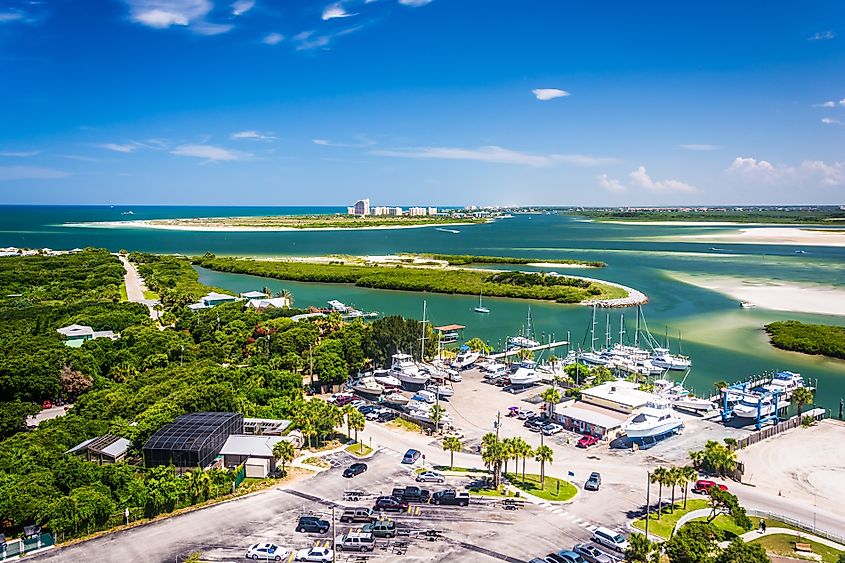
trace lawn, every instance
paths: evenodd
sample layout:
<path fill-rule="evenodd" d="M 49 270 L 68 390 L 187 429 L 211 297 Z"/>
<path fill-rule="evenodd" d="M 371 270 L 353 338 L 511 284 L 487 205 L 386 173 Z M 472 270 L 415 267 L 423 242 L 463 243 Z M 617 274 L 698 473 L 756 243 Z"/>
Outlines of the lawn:
<path fill-rule="evenodd" d="M 319 457 L 310 457 L 303 460 L 303 463 L 317 467 L 323 468 L 327 468 L 331 467 L 330 463 L 323 459 Z"/>
<path fill-rule="evenodd" d="M 397 418 L 387 423 L 387 425 L 402 429 L 410 432 L 421 433 L 422 429 L 420 425 L 400 418 Z"/>
<path fill-rule="evenodd" d="M 125 283 L 121 283 L 119 286 L 120 292 L 120 302 L 124 302 L 128 301 L 127 289 L 126 288 Z"/>
<path fill-rule="evenodd" d="M 524 483 L 521 474 L 508 473 L 506 476 L 512 486 L 539 498 L 551 501 L 565 501 L 574 497 L 577 493 L 577 488 L 571 483 L 565 480 L 559 479 L 549 476 L 545 477 L 544 487 L 540 488 L 540 476 L 535 474 L 526 474 Z"/>
<path fill-rule="evenodd" d="M 143 293 L 144 299 L 149 300 L 157 300 L 159 299 L 159 295 L 155 292 L 150 290 L 144 290 Z"/>
<path fill-rule="evenodd" d="M 373 450 L 371 447 L 359 442 L 348 445 L 345 449 L 348 452 L 356 456 L 366 456 L 370 454 Z"/>
<path fill-rule="evenodd" d="M 433 470 L 443 472 L 447 471 L 465 473 L 489 473 L 489 470 L 482 468 L 469 468 L 456 466 L 452 467 L 443 465 L 437 465 L 433 467 Z M 418 472 L 424 471 L 424 469 Z"/>
<path fill-rule="evenodd" d="M 811 544 L 814 554 L 820 555 L 822 563 L 839 563 L 841 555 L 845 553 L 824 545 L 796 535 L 776 534 L 752 540 L 753 543 L 758 543 L 763 546 L 769 554 L 812 560 L 819 560 L 810 557 L 806 554 L 795 551 L 794 546 L 795 542 Z"/>

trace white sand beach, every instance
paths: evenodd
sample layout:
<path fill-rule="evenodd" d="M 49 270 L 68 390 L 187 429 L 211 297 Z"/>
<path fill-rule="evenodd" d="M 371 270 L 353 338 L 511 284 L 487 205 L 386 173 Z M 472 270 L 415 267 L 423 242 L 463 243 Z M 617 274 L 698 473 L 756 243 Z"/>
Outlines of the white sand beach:
<path fill-rule="evenodd" d="M 386 230 L 473 225 L 477 223 L 438 223 L 407 225 L 381 225 L 349 227 L 313 227 L 309 228 L 279 227 L 225 226 L 194 224 L 183 224 L 161 223 L 143 220 L 135 221 L 114 221 L 66 223 L 62 226 L 70 227 L 91 228 L 142 228 L 177 231 L 212 232 L 286 232 L 372 230 Z"/>
<path fill-rule="evenodd" d="M 787 282 L 775 280 L 745 279 L 726 276 L 696 275 L 677 272 L 664 272 L 669 276 L 679 281 L 721 293 L 737 300 L 737 308 L 740 302 L 747 302 L 761 308 L 772 310 L 845 316 L 845 287 Z"/>
<path fill-rule="evenodd" d="M 820 246 L 828 246 L 841 247 L 845 246 L 845 230 L 819 229 L 813 229 L 805 227 L 763 227 L 759 228 L 746 228 L 733 232 L 693 235 L 683 235 L 670 237 L 674 240 L 697 241 L 701 242 L 714 243 L 754 244 L 779 245 Z"/>

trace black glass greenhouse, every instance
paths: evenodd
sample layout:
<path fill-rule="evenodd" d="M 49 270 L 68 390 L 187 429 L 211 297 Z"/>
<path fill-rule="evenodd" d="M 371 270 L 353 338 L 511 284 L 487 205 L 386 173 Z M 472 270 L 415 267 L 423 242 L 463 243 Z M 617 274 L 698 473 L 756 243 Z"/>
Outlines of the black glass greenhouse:
<path fill-rule="evenodd" d="M 171 464 L 178 467 L 205 467 L 213 461 L 230 435 L 243 433 L 243 415 L 237 413 L 215 412 L 202 412 L 183 415 L 163 427 L 152 436 L 143 447 L 143 451 L 146 467 Z"/>

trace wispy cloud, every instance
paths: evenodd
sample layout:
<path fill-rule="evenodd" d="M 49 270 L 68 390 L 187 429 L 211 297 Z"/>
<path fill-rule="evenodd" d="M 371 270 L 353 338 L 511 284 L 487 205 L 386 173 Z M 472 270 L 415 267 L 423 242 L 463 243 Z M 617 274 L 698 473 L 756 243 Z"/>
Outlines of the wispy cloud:
<path fill-rule="evenodd" d="M 144 147 L 139 143 L 131 142 L 126 144 L 112 143 L 101 143 L 96 145 L 97 147 L 116 152 L 126 153 L 130 153 Z"/>
<path fill-rule="evenodd" d="M 810 41 L 816 41 L 831 40 L 835 38 L 836 34 L 831 30 L 827 30 L 825 31 L 817 32 L 807 38 Z"/>
<path fill-rule="evenodd" d="M 0 167 L 0 181 L 27 180 L 34 180 L 57 179 L 63 178 L 69 176 L 68 172 L 48 168 L 21 166 L 10 166 L 8 167 Z"/>
<path fill-rule="evenodd" d="M 200 144 L 187 144 L 175 147 L 170 153 L 177 156 L 182 156 L 198 158 L 207 161 L 233 161 L 242 160 L 252 157 L 250 153 L 228 149 L 219 146 Z"/>
<path fill-rule="evenodd" d="M 432 2 L 434 0 L 398 0 L 398 3 L 401 5 L 413 7 L 418 7 L 426 5 Z"/>
<path fill-rule="evenodd" d="M 0 151 L 0 157 L 8 157 L 12 158 L 14 157 L 19 158 L 23 158 L 35 156 L 42 152 L 38 150 L 32 150 L 30 151 Z"/>
<path fill-rule="evenodd" d="M 99 162 L 100 160 L 96 158 L 87 156 L 80 155 L 64 154 L 58 155 L 58 157 L 66 159 L 87 162 Z"/>
<path fill-rule="evenodd" d="M 532 92 L 538 100 L 547 101 L 562 97 L 566 97 L 571 94 L 567 91 L 555 88 L 539 88 L 532 90 Z"/>
<path fill-rule="evenodd" d="M 827 117 L 823 117 L 825 118 L 821 118 L 821 123 L 828 125 L 842 125 L 842 121 L 838 119 Z"/>
<path fill-rule="evenodd" d="M 338 18 L 342 18 L 351 17 L 357 15 L 357 13 L 348 13 L 344 7 L 342 2 L 337 2 L 330 5 L 325 8 L 322 13 L 322 18 L 324 21 Z"/>
<path fill-rule="evenodd" d="M 253 130 L 248 130 L 237 132 L 231 134 L 230 138 L 234 140 L 251 140 L 268 141 L 275 140 L 278 138 L 270 132 L 261 132 Z"/>
<path fill-rule="evenodd" d="M 545 155 L 535 154 L 513 150 L 497 146 L 485 146 L 473 149 L 453 147 L 422 147 L 406 149 L 382 149 L 370 151 L 370 154 L 380 156 L 423 159 L 463 160 L 502 164 L 510 164 L 534 167 L 544 167 L 559 163 L 565 163 L 583 166 L 592 166 L 617 162 L 616 159 L 577 154 L 557 154 Z"/>
<path fill-rule="evenodd" d="M 627 191 L 628 187 L 624 185 L 617 179 L 609 178 L 607 174 L 602 174 L 596 177 L 600 187 L 612 193 L 622 193 Z"/>
<path fill-rule="evenodd" d="M 236 0 L 231 6 L 233 15 L 238 16 L 242 15 L 251 10 L 255 5 L 255 0 Z"/>
<path fill-rule="evenodd" d="M 681 144 L 680 147 L 687 150 L 694 151 L 711 151 L 718 150 L 720 147 L 716 145 L 708 144 Z"/>
<path fill-rule="evenodd" d="M 215 6 L 210 0 L 126 0 L 130 10 L 130 19 L 137 23 L 157 29 L 165 29 L 173 26 L 187 27 L 196 33 L 204 35 L 215 35 L 228 32 L 233 28 L 231 24 L 210 22 L 206 18 Z"/>
<path fill-rule="evenodd" d="M 656 193 L 691 192 L 698 191 L 696 187 L 681 181 L 669 179 L 671 180 L 655 181 L 649 176 L 644 166 L 639 166 L 636 170 L 630 173 L 629 177 L 634 184 L 647 190 Z"/>
<path fill-rule="evenodd" d="M 813 104 L 813 107 L 820 108 L 832 108 L 836 107 L 836 102 L 830 100 L 821 103 Z"/>
<path fill-rule="evenodd" d="M 353 143 L 345 142 L 337 142 L 321 138 L 312 139 L 312 143 L 323 146 L 349 148 L 365 148 L 376 144 L 376 142 L 364 134 L 358 134 L 353 137 L 357 141 Z"/>
<path fill-rule="evenodd" d="M 275 45 L 281 42 L 285 39 L 284 35 L 274 32 L 266 35 L 262 40 L 263 43 L 270 45 Z"/>
<path fill-rule="evenodd" d="M 747 181 L 752 181 L 772 185 L 792 185 L 798 188 L 808 184 L 827 186 L 839 186 L 845 184 L 845 162 L 837 162 L 829 164 L 819 160 L 804 160 L 798 167 L 786 164 L 773 164 L 769 161 L 756 159 L 752 157 L 737 157 L 725 171 L 730 174 L 740 176 Z"/>
<path fill-rule="evenodd" d="M 26 17 L 20 12 L 0 12 L 0 24 L 21 21 Z"/>

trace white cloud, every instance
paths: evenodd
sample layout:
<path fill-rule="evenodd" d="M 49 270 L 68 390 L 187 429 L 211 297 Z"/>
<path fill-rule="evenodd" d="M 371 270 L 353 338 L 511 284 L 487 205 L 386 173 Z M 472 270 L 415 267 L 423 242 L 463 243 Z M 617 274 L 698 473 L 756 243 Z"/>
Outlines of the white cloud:
<path fill-rule="evenodd" d="M 687 150 L 696 151 L 709 151 L 718 150 L 720 147 L 716 145 L 706 144 L 681 144 L 680 147 Z"/>
<path fill-rule="evenodd" d="M 544 167 L 559 163 L 565 163 L 583 166 L 592 166 L 617 162 L 616 159 L 577 154 L 560 154 L 542 155 L 512 150 L 497 146 L 485 146 L 474 149 L 470 149 L 454 147 L 422 147 L 397 150 L 391 149 L 373 150 L 370 154 L 381 156 L 423 159 L 463 160 L 503 164 L 512 164 L 536 167 Z M 320 144 L 330 144 L 323 140 L 314 140 Z"/>
<path fill-rule="evenodd" d="M 177 156 L 184 156 L 198 158 L 208 161 L 230 161 L 243 160 L 252 156 L 250 153 L 232 150 L 217 146 L 211 145 L 193 144 L 195 145 L 188 144 L 175 147 L 170 153 Z"/>
<path fill-rule="evenodd" d="M 582 154 L 554 154 L 549 156 L 550 160 L 581 166 L 594 166 L 620 163 L 619 159 L 608 157 L 599 157 Z"/>
<path fill-rule="evenodd" d="M 825 30 L 827 31 L 817 32 L 807 38 L 811 41 L 830 40 L 834 39 L 837 35 L 831 30 Z"/>
<path fill-rule="evenodd" d="M 696 187 L 686 183 L 676 180 L 672 180 L 654 181 L 648 174 L 644 166 L 640 166 L 628 175 L 634 184 L 647 190 L 656 193 L 689 192 L 693 192 L 698 191 Z"/>
<path fill-rule="evenodd" d="M 353 148 L 365 148 L 376 144 L 377 143 L 365 134 L 358 134 L 353 137 L 358 142 L 350 143 L 335 142 L 327 139 L 318 138 L 311 141 L 317 145 L 334 147 Z"/>
<path fill-rule="evenodd" d="M 137 23 L 158 29 L 164 29 L 174 26 L 189 27 L 194 32 L 205 35 L 215 35 L 228 32 L 234 27 L 230 24 L 221 24 L 209 22 L 205 19 L 214 8 L 212 0 L 126 0 L 130 9 L 130 18 Z"/>
<path fill-rule="evenodd" d="M 323 139 L 314 139 L 311 141 L 315 144 L 323 146 L 328 146 L 331 144 L 329 140 Z"/>
<path fill-rule="evenodd" d="M 6 151 L 0 152 L 0 157 L 20 157 L 18 158 L 30 157 L 38 155 L 42 151 L 36 150 L 30 151 Z"/>
<path fill-rule="evenodd" d="M 38 167 L 16 166 L 0 167 L 0 181 L 25 180 L 33 180 L 56 179 L 67 177 L 69 173 L 59 170 Z"/>
<path fill-rule="evenodd" d="M 748 157 L 737 157 L 726 170 L 729 174 L 739 175 L 746 180 L 773 185 L 790 184 L 799 187 L 809 184 L 827 186 L 837 186 L 845 184 L 845 162 L 837 162 L 829 164 L 819 160 L 805 160 L 798 166 L 773 164 L 767 161 Z"/>
<path fill-rule="evenodd" d="M 398 0 L 400 5 L 408 6 L 413 7 L 418 7 L 426 5 L 432 2 L 434 0 Z"/>
<path fill-rule="evenodd" d="M 627 186 L 623 185 L 618 179 L 609 178 L 607 174 L 602 174 L 596 177 L 600 187 L 610 192 L 615 193 L 621 193 L 627 191 Z"/>
<path fill-rule="evenodd" d="M 223 34 L 228 32 L 235 27 L 230 24 L 221 24 L 205 22 L 199 22 L 190 26 L 194 32 L 204 35 L 211 36 Z"/>
<path fill-rule="evenodd" d="M 325 8 L 322 14 L 322 18 L 324 21 L 339 18 L 344 18 L 354 16 L 358 14 L 354 13 L 348 13 L 343 6 L 341 2 L 337 2 L 330 5 Z"/>
<path fill-rule="evenodd" d="M 244 14 L 250 10 L 255 6 L 255 0 L 237 0 L 231 5 L 232 9 L 232 15 L 239 16 Z"/>
<path fill-rule="evenodd" d="M 842 99 L 838 102 L 840 106 L 845 106 L 845 98 Z"/>
<path fill-rule="evenodd" d="M 825 118 L 821 118 L 821 123 L 828 125 L 841 125 L 842 121 L 839 120 L 834 118 L 824 117 Z"/>
<path fill-rule="evenodd" d="M 278 138 L 269 132 L 261 132 L 253 130 L 248 130 L 232 133 L 230 137 L 234 140 L 255 140 L 268 141 L 277 139 Z"/>
<path fill-rule="evenodd" d="M 24 18 L 24 14 L 17 12 L 0 12 L 0 24 L 4 23 L 8 23 L 23 20 Z"/>
<path fill-rule="evenodd" d="M 286 38 L 281 34 L 273 32 L 266 35 L 262 40 L 263 43 L 270 45 L 275 45 L 283 41 Z"/>
<path fill-rule="evenodd" d="M 562 97 L 566 97 L 570 95 L 570 93 L 566 91 L 560 89 L 554 88 L 540 88 L 532 90 L 532 92 L 538 100 L 546 101 Z"/>
<path fill-rule="evenodd" d="M 834 108 L 837 104 L 833 101 L 825 101 L 825 102 L 817 104 L 813 104 L 813 107 L 822 108 Z"/>
<path fill-rule="evenodd" d="M 116 152 L 126 153 L 130 153 L 141 148 L 144 148 L 144 145 L 133 141 L 129 143 L 124 144 L 114 143 L 103 143 L 95 145 L 97 147 Z"/>

